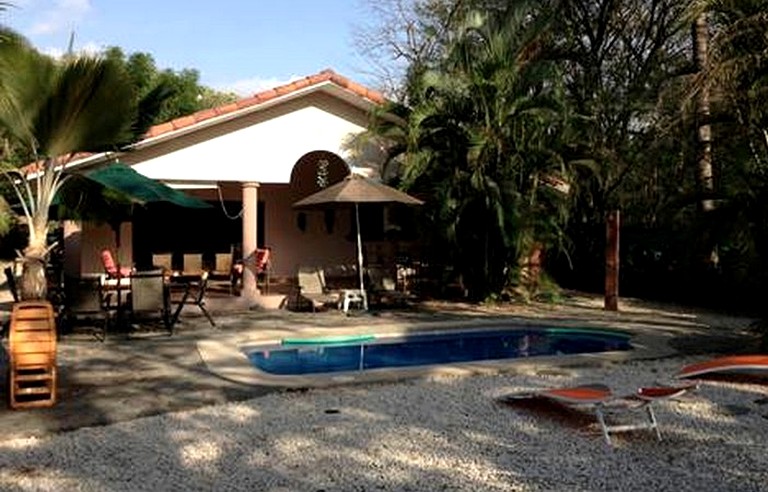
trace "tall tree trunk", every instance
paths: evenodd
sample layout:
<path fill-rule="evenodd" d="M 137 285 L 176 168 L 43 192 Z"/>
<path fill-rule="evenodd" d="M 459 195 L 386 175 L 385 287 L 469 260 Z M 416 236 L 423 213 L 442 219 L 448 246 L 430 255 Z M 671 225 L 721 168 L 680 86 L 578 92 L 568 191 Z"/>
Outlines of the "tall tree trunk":
<path fill-rule="evenodd" d="M 696 175 L 698 190 L 701 195 L 698 205 L 701 212 L 708 212 L 714 209 L 714 202 L 711 197 L 714 190 L 714 185 L 712 165 L 712 135 L 710 121 L 710 93 L 708 83 L 703 83 L 697 92 L 696 99 L 697 153 L 697 171 Z M 709 35 L 708 30 L 708 22 L 706 13 L 701 13 L 697 17 L 692 27 L 692 33 L 694 48 L 694 62 L 697 73 L 703 74 L 707 67 L 708 63 Z"/>
<path fill-rule="evenodd" d="M 20 296 L 22 300 L 39 300 L 47 298 L 47 289 L 46 268 L 48 248 L 47 245 L 47 223 L 48 215 L 46 211 L 42 217 L 34 216 L 29 232 L 29 241 L 27 246 L 24 251 L 22 275 L 21 281 Z"/>
<path fill-rule="evenodd" d="M 717 249 L 713 241 L 708 216 L 715 207 L 715 203 L 712 197 L 714 190 L 714 182 L 712 162 L 712 139 L 709 84 L 707 80 L 703 80 L 696 93 L 695 101 L 697 136 L 697 165 L 696 172 L 697 190 L 699 195 L 698 206 L 702 235 L 699 241 L 701 248 L 698 255 L 705 272 L 711 272 L 718 262 Z M 696 70 L 700 77 L 704 79 L 708 67 L 709 43 L 709 27 L 707 14 L 703 11 L 696 18 L 692 27 L 692 35 L 694 51 L 694 62 Z"/>

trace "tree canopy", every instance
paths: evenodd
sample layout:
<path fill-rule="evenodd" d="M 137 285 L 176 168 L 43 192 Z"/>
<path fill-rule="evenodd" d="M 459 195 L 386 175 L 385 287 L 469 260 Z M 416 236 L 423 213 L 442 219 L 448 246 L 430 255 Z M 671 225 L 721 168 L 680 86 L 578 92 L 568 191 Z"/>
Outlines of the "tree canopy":
<path fill-rule="evenodd" d="M 66 180 L 71 178 L 63 175 L 64 166 L 83 152 L 117 151 L 142 138 L 153 123 L 193 111 L 221 96 L 198 85 L 198 73 L 189 69 L 178 74 L 172 71 L 157 72 L 150 56 L 136 53 L 126 61 L 119 50 L 111 49 L 101 56 L 70 53 L 57 60 L 39 52 L 17 33 L 3 28 L 0 32 L 0 134 L 4 144 L 3 153 L 0 157 L 0 172 L 5 175 L 21 212 L 26 218 L 28 242 L 23 252 L 24 270 L 22 277 L 21 296 L 25 299 L 46 298 L 45 266 L 50 248 L 47 237 L 51 205 Z M 3 205 L 0 214 L 7 218 L 9 210 Z M 31 162 L 33 166 L 20 167 Z"/>
<path fill-rule="evenodd" d="M 138 52 L 127 55 L 118 47 L 107 48 L 101 55 L 93 56 L 71 53 L 58 60 L 36 51 L 23 37 L 6 28 L 0 31 L 0 62 L 4 68 L 0 80 L 0 160 L 5 171 L 13 173 L 15 169 L 31 162 L 55 158 L 68 159 L 77 152 L 115 150 L 140 138 L 151 125 L 235 100 L 236 94 L 216 91 L 199 83 L 199 72 L 191 68 L 178 71 L 158 68 L 151 54 Z M 7 234 L 14 224 L 13 215 L 6 198 L 22 206 L 30 198 L 19 200 L 9 180 L 0 180 L 0 236 Z M 58 179 L 50 182 L 50 190 L 54 194 L 59 184 Z M 113 87 L 100 91 L 99 87 Z M 0 8 L 10 4 L 2 2 Z M 34 214 L 35 206 L 28 210 Z"/>
<path fill-rule="evenodd" d="M 238 99 L 235 93 L 220 92 L 200 84 L 200 73 L 197 69 L 186 68 L 179 71 L 158 68 L 152 55 L 145 52 L 135 52 L 127 55 L 120 47 L 108 47 L 104 53 L 105 57 L 123 68 L 128 75 L 137 97 L 142 98 L 154 91 L 160 91 L 167 95 L 151 123 L 159 123 L 190 114 L 200 110 L 218 106 Z"/>
<path fill-rule="evenodd" d="M 375 54 L 375 66 L 400 67 L 382 74 L 381 84 L 399 103 L 390 109 L 401 121 L 376 128 L 377 136 L 388 139 L 401 184 L 417 189 L 436 210 L 425 207 L 425 229 L 436 232 L 427 241 L 451 247 L 442 260 L 462 277 L 469 296 L 482 299 L 513 291 L 524 283 L 526 258 L 534 244 L 545 254 L 544 268 L 561 285 L 600 291 L 603 282 L 606 215 L 613 210 L 622 210 L 622 293 L 703 303 L 759 308 L 759 294 L 766 286 L 767 193 L 766 48 L 768 27 L 767 0 L 548 0 L 536 2 L 508 2 L 496 0 L 389 0 L 396 8 L 378 13 L 381 23 L 358 35 L 362 53 Z M 709 165 L 709 185 L 701 186 L 702 163 Z M 701 251 L 709 251 L 706 263 L 701 261 Z M 713 205 L 706 210 L 699 206 L 705 200 Z"/>

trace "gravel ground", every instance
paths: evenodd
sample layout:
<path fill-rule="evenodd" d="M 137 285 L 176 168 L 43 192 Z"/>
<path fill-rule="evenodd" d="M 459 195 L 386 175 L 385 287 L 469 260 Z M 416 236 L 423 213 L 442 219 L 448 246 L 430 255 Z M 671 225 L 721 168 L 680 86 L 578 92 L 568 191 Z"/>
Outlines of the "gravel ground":
<path fill-rule="evenodd" d="M 424 491 L 447 490 L 507 491 L 571 490 L 682 491 L 768 491 L 768 384 L 707 382 L 695 393 L 677 402 L 663 402 L 657 412 L 665 439 L 659 443 L 648 430 L 616 435 L 614 447 L 604 445 L 591 415 L 541 406 L 500 404 L 496 398 L 511 392 L 553 386 L 603 382 L 622 394 L 647 383 L 664 383 L 683 365 L 706 356 L 688 356 L 599 367 L 540 369 L 535 373 L 407 381 L 399 383 L 275 393 L 246 401 L 140 419 L 108 426 L 81 429 L 44 438 L 28 438 L 0 441 L 0 490 L 102 491 L 175 490 L 324 491 Z"/>

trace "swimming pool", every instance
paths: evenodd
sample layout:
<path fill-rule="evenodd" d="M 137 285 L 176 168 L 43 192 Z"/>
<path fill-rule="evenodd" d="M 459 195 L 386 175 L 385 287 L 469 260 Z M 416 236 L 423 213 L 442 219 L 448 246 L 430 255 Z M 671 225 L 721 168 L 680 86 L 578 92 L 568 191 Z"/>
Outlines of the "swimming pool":
<path fill-rule="evenodd" d="M 511 329 L 495 328 L 395 336 L 380 336 L 368 335 L 306 339 L 285 339 L 279 344 L 243 347 L 243 351 L 252 365 L 264 372 L 276 375 L 298 375 L 393 368 L 507 359 L 552 355 L 561 355 L 631 350 L 630 335 L 621 331 L 581 328 L 540 328 Z"/>

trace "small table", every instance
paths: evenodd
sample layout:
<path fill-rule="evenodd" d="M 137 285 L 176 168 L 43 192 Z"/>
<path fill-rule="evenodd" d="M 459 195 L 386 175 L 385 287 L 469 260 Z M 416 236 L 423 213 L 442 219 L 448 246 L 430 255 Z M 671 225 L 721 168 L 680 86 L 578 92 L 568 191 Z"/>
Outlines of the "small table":
<path fill-rule="evenodd" d="M 368 309 L 367 297 L 364 290 L 356 289 L 343 289 L 341 292 L 341 297 L 339 301 L 339 306 L 345 314 L 348 314 L 350 307 L 356 306 L 360 309 L 364 310 Z"/>

